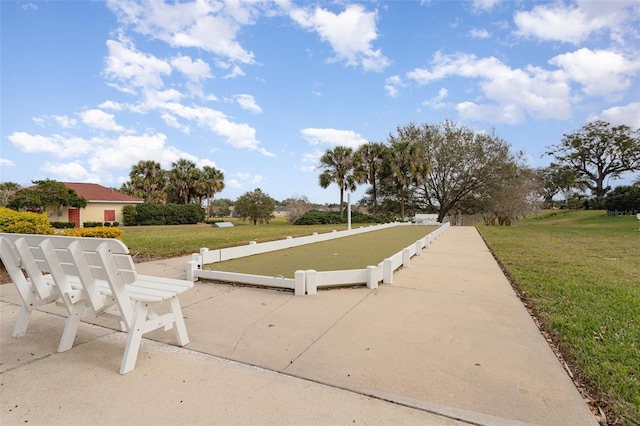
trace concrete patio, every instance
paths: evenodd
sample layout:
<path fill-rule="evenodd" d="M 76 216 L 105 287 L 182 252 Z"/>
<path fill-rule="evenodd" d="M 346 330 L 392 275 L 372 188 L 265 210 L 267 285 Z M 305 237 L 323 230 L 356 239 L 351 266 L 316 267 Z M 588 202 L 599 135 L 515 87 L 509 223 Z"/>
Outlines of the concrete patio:
<path fill-rule="evenodd" d="M 12 284 L 0 285 L 0 421 L 4 424 L 297 424 L 355 424 L 598 425 L 594 417 L 510 285 L 474 227 L 451 227 L 430 247 L 395 274 L 393 283 L 374 290 L 361 287 L 321 291 L 315 296 L 295 297 L 292 292 L 200 282 L 181 299 L 191 343 L 184 348 L 176 348 L 173 332 L 154 332 L 142 343 L 135 371 L 121 377 L 118 372 L 127 337 L 104 319 L 91 319 L 81 325 L 73 350 L 58 354 L 56 350 L 64 322 L 56 309 L 34 313 L 26 337 L 10 337 L 20 300 Z M 188 257 L 136 264 L 139 273 L 183 278 Z"/>

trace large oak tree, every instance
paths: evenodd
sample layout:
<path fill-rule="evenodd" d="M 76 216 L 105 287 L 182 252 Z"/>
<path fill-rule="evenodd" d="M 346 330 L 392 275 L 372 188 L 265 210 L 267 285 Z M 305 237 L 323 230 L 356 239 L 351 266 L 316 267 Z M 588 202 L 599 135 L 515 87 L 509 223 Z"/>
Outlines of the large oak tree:
<path fill-rule="evenodd" d="M 634 172 L 640 170 L 640 131 L 632 129 L 625 125 L 613 126 L 607 122 L 598 120 L 587 124 L 577 131 L 573 133 L 563 135 L 562 143 L 548 147 L 546 154 L 554 157 L 559 164 L 568 166 L 576 173 L 578 181 L 592 191 L 596 198 L 601 199 L 611 190 L 611 186 L 605 183 L 610 179 L 617 179 L 627 172 Z"/>

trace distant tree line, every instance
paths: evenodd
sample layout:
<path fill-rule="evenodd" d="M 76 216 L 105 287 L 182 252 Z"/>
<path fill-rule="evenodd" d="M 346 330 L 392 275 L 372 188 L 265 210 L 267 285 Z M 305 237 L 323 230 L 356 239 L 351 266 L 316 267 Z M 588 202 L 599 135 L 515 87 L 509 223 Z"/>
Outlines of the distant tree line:
<path fill-rule="evenodd" d="M 448 215 L 481 215 L 487 224 L 507 225 L 519 216 L 535 212 L 543 206 L 552 207 L 554 196 L 564 194 L 566 208 L 574 190 L 592 192 L 591 208 L 604 208 L 604 197 L 612 188 L 604 183 L 609 179 L 618 179 L 623 173 L 640 171 L 640 133 L 625 126 L 612 127 L 609 123 L 598 121 L 590 123 L 574 133 L 564 135 L 560 144 L 548 147 L 547 155 L 553 156 L 556 161 L 546 168 L 532 169 L 525 164 L 523 152 L 513 153 L 509 144 L 492 132 L 481 132 L 448 120 L 440 124 L 402 125 L 382 143 L 370 142 L 355 150 L 342 146 L 327 150 L 321 158 L 320 186 L 324 188 L 336 183 L 340 190 L 341 214 L 345 191 L 354 191 L 358 185 L 367 184 L 366 196 L 360 201 L 373 215 L 394 216 L 403 219 L 417 212 L 437 213 L 440 222 Z"/>
<path fill-rule="evenodd" d="M 206 200 L 207 207 L 205 211 L 210 212 L 210 204 L 215 195 L 225 188 L 223 172 L 212 166 L 205 166 L 200 170 L 193 161 L 181 159 L 172 163 L 171 170 L 164 170 L 157 161 L 141 161 L 133 166 L 129 175 L 129 181 L 124 183 L 120 188 L 121 192 L 143 199 L 145 203 L 156 204 L 185 204 L 196 203 L 201 206 Z"/>

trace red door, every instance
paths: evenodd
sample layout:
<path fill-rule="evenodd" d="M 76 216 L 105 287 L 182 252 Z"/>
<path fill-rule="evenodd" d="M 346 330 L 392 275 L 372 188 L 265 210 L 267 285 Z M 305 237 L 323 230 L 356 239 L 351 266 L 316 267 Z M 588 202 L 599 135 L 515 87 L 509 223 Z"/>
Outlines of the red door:
<path fill-rule="evenodd" d="M 68 222 L 75 222 L 75 228 L 79 228 L 80 226 L 80 210 L 78 209 L 74 209 L 70 208 L 68 211 Z"/>

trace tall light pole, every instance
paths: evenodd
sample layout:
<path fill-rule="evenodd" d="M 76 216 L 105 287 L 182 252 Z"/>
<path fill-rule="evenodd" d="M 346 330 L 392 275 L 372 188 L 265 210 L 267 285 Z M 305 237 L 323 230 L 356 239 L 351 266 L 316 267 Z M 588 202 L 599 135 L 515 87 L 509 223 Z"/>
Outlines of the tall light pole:
<path fill-rule="evenodd" d="M 351 193 L 348 193 L 348 199 L 347 214 L 347 218 L 348 230 L 351 230 Z"/>

